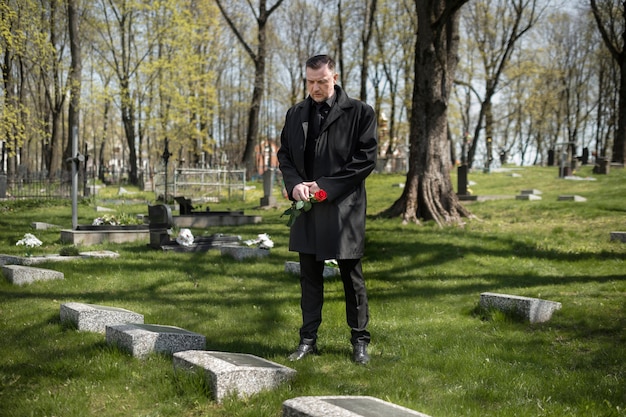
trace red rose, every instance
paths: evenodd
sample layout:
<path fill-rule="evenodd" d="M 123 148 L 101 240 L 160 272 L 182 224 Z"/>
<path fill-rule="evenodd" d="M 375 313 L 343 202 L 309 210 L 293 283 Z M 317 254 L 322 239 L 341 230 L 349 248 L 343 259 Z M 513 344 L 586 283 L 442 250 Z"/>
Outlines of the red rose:
<path fill-rule="evenodd" d="M 321 202 L 327 199 L 327 194 L 325 190 L 320 190 L 316 192 L 315 191 L 314 198 L 317 202 Z"/>

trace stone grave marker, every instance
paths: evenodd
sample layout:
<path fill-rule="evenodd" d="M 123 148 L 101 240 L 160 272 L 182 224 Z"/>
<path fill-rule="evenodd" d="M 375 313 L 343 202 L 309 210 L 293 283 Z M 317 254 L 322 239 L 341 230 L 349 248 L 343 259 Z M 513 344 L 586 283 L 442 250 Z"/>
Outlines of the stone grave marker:
<path fill-rule="evenodd" d="M 149 324 L 132 324 L 127 324 L 106 326 L 106 342 L 110 345 L 116 345 L 120 348 L 127 351 L 136 357 L 142 358 L 154 352 L 160 353 L 171 354 L 181 351 L 197 349 L 200 350 L 205 348 L 206 342 L 205 336 L 178 327 L 172 326 Z"/>
<path fill-rule="evenodd" d="M 540 190 L 534 189 L 524 189 L 526 190 L 521 190 L 520 194 L 523 195 L 542 195 L 542 193 Z"/>
<path fill-rule="evenodd" d="M 626 232 L 617 231 L 615 232 L 610 232 L 610 240 L 612 241 L 617 240 L 615 241 L 620 241 L 626 243 Z"/>
<path fill-rule="evenodd" d="M 30 284 L 39 281 L 46 281 L 60 279 L 64 279 L 64 274 L 61 272 L 48 269 L 19 265 L 4 265 L 2 268 L 2 272 L 6 279 L 13 284 L 18 285 Z"/>
<path fill-rule="evenodd" d="M 269 249 L 263 249 L 256 247 L 241 246 L 229 245 L 224 245 L 220 247 L 221 255 L 231 256 L 235 259 L 240 261 L 249 258 L 258 258 L 265 257 L 269 255 L 270 251 Z"/>
<path fill-rule="evenodd" d="M 234 394 L 241 398 L 266 390 L 272 389 L 283 383 L 292 379 L 297 371 L 279 364 L 250 354 L 194 350 L 173 353 L 174 368 L 189 371 L 203 371 L 207 382 L 210 386 L 213 397 L 219 404 L 227 395 Z"/>
<path fill-rule="evenodd" d="M 527 297 L 505 294 L 485 292 L 480 295 L 480 306 L 486 309 L 493 308 L 506 313 L 511 313 L 519 315 L 532 323 L 542 323 L 550 320 L 554 311 L 562 309 L 561 303 L 557 302 Z"/>
<path fill-rule="evenodd" d="M 56 229 L 60 229 L 60 226 L 48 223 L 42 222 L 31 222 L 31 227 L 36 230 L 43 230 Z"/>
<path fill-rule="evenodd" d="M 102 333 L 106 333 L 106 326 L 130 323 L 135 323 L 144 324 L 144 316 L 140 314 L 121 308 L 74 302 L 61 304 L 60 311 L 60 316 L 61 322 L 70 322 L 80 331 L 86 331 Z"/>
<path fill-rule="evenodd" d="M 366 396 L 305 396 L 286 400 L 283 404 L 283 417 L 396 417 L 430 417 L 427 415 L 374 397 Z"/>
<path fill-rule="evenodd" d="M 542 200 L 542 197 L 538 195 L 532 194 L 522 194 L 515 196 L 516 201 L 517 200 L 522 200 L 533 201 Z"/>
<path fill-rule="evenodd" d="M 57 254 L 52 254 L 37 256 L 20 256 L 0 254 L 0 265 L 17 265 L 28 266 L 50 261 L 60 262 L 86 258 L 118 258 L 119 254 L 115 252 L 103 250 L 98 251 L 94 251 L 80 252 L 78 256 L 65 256 Z"/>
<path fill-rule="evenodd" d="M 577 195 L 559 195 L 558 197 L 558 201 L 566 201 L 583 202 L 587 201 L 587 199 L 581 196 Z"/>

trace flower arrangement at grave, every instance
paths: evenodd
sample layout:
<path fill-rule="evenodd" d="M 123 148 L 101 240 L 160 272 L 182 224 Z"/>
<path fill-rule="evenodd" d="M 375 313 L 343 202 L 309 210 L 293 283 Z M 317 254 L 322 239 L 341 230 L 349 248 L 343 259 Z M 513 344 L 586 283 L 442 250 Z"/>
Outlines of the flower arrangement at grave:
<path fill-rule="evenodd" d="M 264 233 L 265 234 L 259 234 L 256 239 L 252 239 L 244 241 L 244 243 L 248 246 L 256 246 L 260 249 L 266 249 L 268 250 L 274 247 L 274 242 L 273 242 L 268 234 Z"/>
<path fill-rule="evenodd" d="M 321 203 L 327 199 L 327 194 L 325 190 L 320 190 L 309 196 L 309 200 L 294 201 L 289 209 L 288 209 L 280 216 L 289 216 L 287 226 L 291 227 L 295 222 L 296 218 L 302 214 L 302 212 L 308 212 L 312 208 L 314 203 Z"/>
<path fill-rule="evenodd" d="M 16 246 L 26 246 L 26 256 L 32 256 L 32 248 L 38 247 L 42 245 L 42 241 L 37 238 L 37 237 L 30 233 L 26 233 L 23 238 L 16 242 Z"/>
<path fill-rule="evenodd" d="M 188 247 L 193 245 L 194 243 L 194 237 L 190 229 L 186 228 L 181 228 L 179 231 L 175 240 L 179 245 Z"/>
<path fill-rule="evenodd" d="M 141 220 L 138 219 L 130 215 L 122 213 L 117 215 L 108 214 L 95 218 L 92 223 L 93 226 L 111 226 L 130 225 L 141 224 Z"/>
<path fill-rule="evenodd" d="M 93 220 L 92 225 L 96 226 L 109 225 L 119 225 L 118 221 L 114 215 L 105 214 L 105 215 L 98 217 Z"/>

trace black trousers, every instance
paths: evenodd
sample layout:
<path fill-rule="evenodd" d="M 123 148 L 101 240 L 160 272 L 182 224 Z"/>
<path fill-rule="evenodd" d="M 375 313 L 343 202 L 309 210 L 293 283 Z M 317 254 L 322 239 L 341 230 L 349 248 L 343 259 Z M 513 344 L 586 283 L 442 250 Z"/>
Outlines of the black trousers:
<path fill-rule="evenodd" d="M 317 261 L 315 255 L 300 253 L 300 269 L 302 325 L 300 332 L 300 343 L 305 339 L 316 341 L 317 337 L 317 332 L 322 320 L 322 310 L 324 299 L 324 280 L 323 275 L 324 261 Z M 347 325 L 351 328 L 351 343 L 354 344 L 359 342 L 370 343 L 370 333 L 366 330 L 369 319 L 368 299 L 360 259 L 350 259 L 348 260 L 338 260 L 338 265 L 340 270 L 344 288 Z"/>

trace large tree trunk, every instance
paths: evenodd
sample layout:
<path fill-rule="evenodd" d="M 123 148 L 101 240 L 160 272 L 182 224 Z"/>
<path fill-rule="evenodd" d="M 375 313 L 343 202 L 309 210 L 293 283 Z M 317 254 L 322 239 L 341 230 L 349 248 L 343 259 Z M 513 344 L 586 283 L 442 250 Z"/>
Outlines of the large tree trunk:
<path fill-rule="evenodd" d="M 612 8 L 612 3 L 600 3 L 599 7 L 597 0 L 590 0 L 590 5 L 597 25 L 604 42 L 607 48 L 620 69 L 620 73 L 618 105 L 618 117 L 617 126 L 612 149 L 612 161 L 624 164 L 626 155 L 626 1 L 622 0 L 620 12 L 618 7 Z M 612 36 L 616 34 L 613 29 L 620 18 L 619 24 L 623 27 L 620 36 Z M 618 18 L 617 13 L 621 13 Z"/>
<path fill-rule="evenodd" d="M 618 61 L 620 68 L 620 79 L 618 103 L 618 124 L 613 145 L 612 154 L 612 161 L 623 164 L 626 164 L 626 53 L 623 49 L 620 58 Z M 626 48 L 626 28 L 623 35 L 624 41 L 624 48 Z M 626 23 L 626 3 L 625 1 L 624 12 L 624 19 Z"/>
<path fill-rule="evenodd" d="M 131 185 L 138 185 L 137 157 L 135 143 L 135 111 L 132 100 L 129 93 L 129 83 L 127 79 L 123 79 L 121 85 L 121 91 L 122 103 L 121 107 L 122 121 L 129 152 L 129 165 L 128 180 Z"/>
<path fill-rule="evenodd" d="M 265 68 L 266 52 L 264 38 L 265 40 L 265 25 L 263 29 L 259 28 L 259 38 L 264 40 L 259 43 L 257 58 L 255 62 L 255 78 L 251 103 L 249 110 L 245 149 L 243 154 L 242 161 L 246 169 L 246 174 L 248 178 L 258 174 L 258 168 L 256 165 L 255 151 L 258 140 L 259 120 L 261 103 L 264 92 L 265 82 Z"/>
<path fill-rule="evenodd" d="M 410 149 L 409 170 L 403 194 L 383 215 L 394 217 L 400 215 L 404 222 L 418 222 L 418 219 L 435 221 L 438 225 L 462 223 L 461 217 L 471 217 L 471 213 L 461 204 L 454 192 L 450 175 L 451 164 L 447 128 L 448 99 L 457 63 L 458 35 L 458 10 L 465 0 L 437 0 L 433 1 L 415 0 L 418 16 L 418 32 L 416 42 L 415 65 L 415 75 L 410 124 Z"/>

